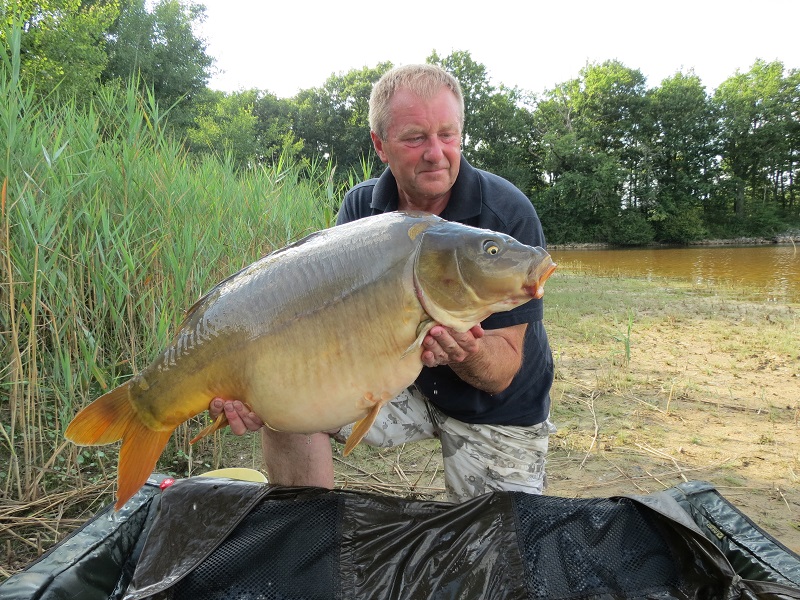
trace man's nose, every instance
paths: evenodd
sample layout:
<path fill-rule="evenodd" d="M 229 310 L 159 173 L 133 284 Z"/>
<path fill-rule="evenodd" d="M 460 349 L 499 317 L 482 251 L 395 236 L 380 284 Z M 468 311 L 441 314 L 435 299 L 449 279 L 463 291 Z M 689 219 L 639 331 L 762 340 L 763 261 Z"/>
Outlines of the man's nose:
<path fill-rule="evenodd" d="M 443 157 L 443 142 L 436 136 L 428 137 L 426 149 L 424 155 L 425 160 L 432 163 L 438 162 Z"/>

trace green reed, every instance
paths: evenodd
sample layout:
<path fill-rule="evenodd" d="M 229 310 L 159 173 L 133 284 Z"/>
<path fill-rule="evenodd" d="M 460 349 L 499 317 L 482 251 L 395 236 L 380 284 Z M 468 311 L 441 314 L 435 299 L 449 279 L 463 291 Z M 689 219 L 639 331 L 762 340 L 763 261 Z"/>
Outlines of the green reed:
<path fill-rule="evenodd" d="M 81 464 L 103 459 L 103 452 L 81 450 L 64 441 L 63 430 L 80 407 L 147 365 L 167 342 L 188 307 L 218 281 L 271 250 L 332 224 L 338 191 L 332 187 L 331 169 L 325 164 L 303 165 L 287 162 L 238 174 L 224 157 L 195 160 L 165 131 L 165 117 L 149 97 L 138 94 L 133 86 L 104 89 L 90 106 L 81 109 L 69 101 L 40 103 L 20 85 L 18 55 L 11 54 L 0 67 L 0 123 L 2 207 L 0 239 L 0 497 L 27 501 L 65 485 L 80 485 L 86 475 Z"/>

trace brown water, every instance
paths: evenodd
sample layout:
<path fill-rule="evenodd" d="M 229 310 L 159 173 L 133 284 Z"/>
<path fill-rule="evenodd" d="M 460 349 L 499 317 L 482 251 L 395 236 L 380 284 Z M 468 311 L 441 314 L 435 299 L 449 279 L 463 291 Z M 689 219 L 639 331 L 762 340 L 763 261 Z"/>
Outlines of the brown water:
<path fill-rule="evenodd" d="M 581 271 L 599 275 L 615 275 L 635 277 L 662 277 L 689 281 L 696 286 L 712 290 L 716 287 L 732 288 L 743 291 L 748 297 L 767 301 L 800 302 L 800 245 L 796 249 L 791 244 L 742 247 L 699 247 L 596 250 L 570 249 L 550 251 L 554 261 L 568 271 Z"/>

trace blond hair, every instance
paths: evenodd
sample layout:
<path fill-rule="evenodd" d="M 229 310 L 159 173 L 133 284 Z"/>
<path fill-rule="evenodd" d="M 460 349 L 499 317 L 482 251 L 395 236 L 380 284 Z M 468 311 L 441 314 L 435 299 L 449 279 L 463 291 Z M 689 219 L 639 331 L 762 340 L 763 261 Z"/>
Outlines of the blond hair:
<path fill-rule="evenodd" d="M 392 98 L 398 89 L 405 88 L 421 98 L 429 99 L 439 93 L 443 87 L 448 88 L 455 96 L 459 104 L 459 129 L 463 131 L 464 117 L 464 103 L 462 91 L 459 83 L 453 76 L 443 69 L 435 65 L 425 64 L 412 64 L 394 68 L 384 74 L 373 88 L 369 102 L 369 122 L 371 130 L 382 140 L 386 139 L 391 115 L 389 107 Z"/>

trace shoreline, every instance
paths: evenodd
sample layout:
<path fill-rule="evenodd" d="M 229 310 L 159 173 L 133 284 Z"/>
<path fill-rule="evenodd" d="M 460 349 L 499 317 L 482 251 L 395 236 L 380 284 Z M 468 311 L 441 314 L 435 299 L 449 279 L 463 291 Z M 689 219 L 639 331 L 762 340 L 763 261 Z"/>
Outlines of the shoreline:
<path fill-rule="evenodd" d="M 603 242 L 597 243 L 588 242 L 582 243 L 548 244 L 548 250 L 631 249 L 656 248 L 675 248 L 699 246 L 745 246 L 776 245 L 783 244 L 800 246 L 800 232 L 790 232 L 770 237 L 744 237 L 725 239 L 712 239 L 692 241 L 683 244 L 673 243 L 654 243 L 637 246 L 622 246 Z"/>

